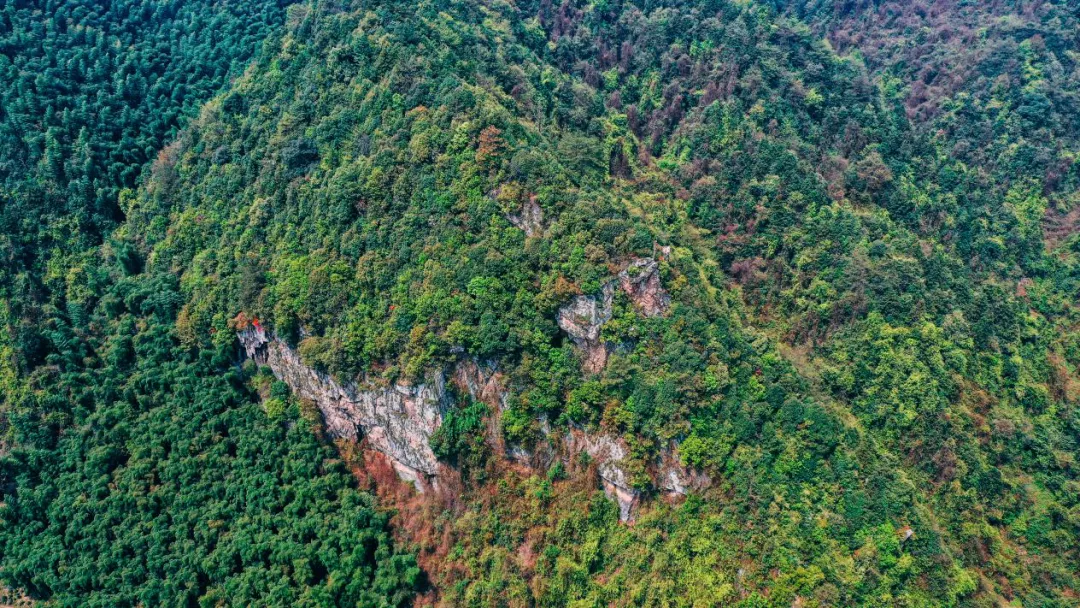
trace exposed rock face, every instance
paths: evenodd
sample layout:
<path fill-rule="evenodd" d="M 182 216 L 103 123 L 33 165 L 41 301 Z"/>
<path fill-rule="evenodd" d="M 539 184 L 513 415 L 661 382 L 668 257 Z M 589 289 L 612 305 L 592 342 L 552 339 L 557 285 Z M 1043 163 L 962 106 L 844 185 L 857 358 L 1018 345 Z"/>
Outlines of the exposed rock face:
<path fill-rule="evenodd" d="M 483 365 L 473 360 L 465 360 L 460 362 L 454 367 L 453 380 L 461 389 L 467 391 L 474 400 L 483 402 L 492 407 L 493 410 L 501 411 L 506 409 L 507 392 L 504 386 L 502 376 L 493 365 Z"/>
<path fill-rule="evenodd" d="M 267 366 L 299 396 L 313 401 L 321 409 L 329 435 L 355 441 L 365 439 L 368 446 L 387 457 L 401 478 L 413 482 L 422 492 L 428 484 L 438 484 L 440 471 L 445 471 L 430 447 L 431 436 L 438 429 L 451 399 L 443 372 L 430 375 L 424 384 L 365 388 L 342 383 L 305 365 L 296 350 L 256 326 L 237 332 L 247 356 Z M 465 359 L 457 363 L 449 377 L 462 392 L 491 406 L 488 434 L 493 449 L 520 464 L 542 470 L 560 457 L 566 462 L 586 452 L 595 464 L 605 493 L 619 504 L 621 521 L 632 521 L 635 508 L 643 494 L 632 485 L 625 463 L 630 452 L 622 438 L 606 433 L 591 433 L 575 428 L 558 437 L 543 420 L 542 431 L 551 440 L 533 452 L 507 445 L 501 436 L 500 419 L 508 396 L 505 379 L 493 365 Z M 638 260 L 618 278 L 605 285 L 599 297 L 579 296 L 559 311 L 558 325 L 588 354 L 587 363 L 597 372 L 607 361 L 608 347 L 600 338 L 600 327 L 611 318 L 615 284 L 625 290 L 644 315 L 662 314 L 669 301 L 660 284 L 655 260 Z M 649 469 L 656 487 L 670 494 L 683 494 L 709 486 L 708 476 L 682 467 L 673 444 L 663 449 L 659 458 Z"/>
<path fill-rule="evenodd" d="M 670 297 L 661 284 L 658 262 L 652 258 L 641 258 L 633 261 L 612 281 L 605 284 L 598 296 L 578 296 L 558 311 L 557 323 L 585 354 L 584 370 L 588 373 L 599 372 L 606 364 L 611 347 L 600 339 L 602 326 L 612 318 L 612 303 L 616 285 L 624 292 L 642 315 L 652 317 L 663 315 L 670 306 Z M 622 521 L 632 521 L 633 511 L 642 494 L 633 487 L 622 463 L 628 456 L 628 451 L 623 441 L 611 435 L 591 435 L 575 430 L 567 434 L 564 440 L 565 451 L 570 454 L 587 452 L 598 465 L 598 472 L 607 494 L 619 504 Z M 656 486 L 669 494 L 684 495 L 691 490 L 698 490 L 708 486 L 710 480 L 702 473 L 691 471 L 682 466 L 674 445 L 664 449 L 654 467 Z M 662 250 L 665 255 L 670 255 L 670 248 Z"/>
<path fill-rule="evenodd" d="M 670 297 L 662 287 L 659 274 L 659 265 L 654 258 L 636 259 L 613 280 L 605 284 L 598 296 L 577 296 L 558 310 L 557 323 L 585 354 L 584 371 L 591 374 L 600 371 L 606 364 L 611 348 L 600 339 L 602 325 L 612 318 L 612 303 L 616 285 L 625 292 L 638 310 L 647 318 L 663 315 L 670 305 Z"/>
<path fill-rule="evenodd" d="M 597 471 L 606 494 L 619 505 L 621 522 L 633 521 L 635 508 L 643 497 L 641 491 L 635 488 L 623 462 L 630 457 L 628 448 L 623 440 L 612 434 L 590 434 L 578 429 L 572 429 L 563 439 L 565 451 L 570 457 L 583 452 L 589 454 L 597 465 Z M 671 496 L 684 496 L 693 491 L 700 491 L 711 486 L 711 480 L 705 473 L 686 468 L 679 459 L 676 445 L 673 443 L 662 449 L 655 463 L 650 468 L 655 487 Z"/>
<path fill-rule="evenodd" d="M 608 348 L 600 338 L 601 326 L 612 318 L 613 284 L 609 283 L 603 287 L 601 296 L 577 296 L 568 304 L 558 310 L 557 323 L 585 353 L 584 369 L 588 373 L 594 373 L 603 368 L 608 359 Z"/>
<path fill-rule="evenodd" d="M 508 215 L 508 220 L 516 227 L 524 231 L 527 237 L 534 237 L 542 233 L 543 229 L 543 212 L 537 201 L 536 195 L 530 195 L 527 200 L 523 205 L 519 213 Z"/>
<path fill-rule="evenodd" d="M 670 297 L 662 287 L 659 274 L 659 267 L 657 261 L 651 258 L 642 258 L 634 261 L 623 271 L 618 276 L 619 284 L 642 314 L 648 317 L 660 316 L 667 310 L 670 304 Z"/>
<path fill-rule="evenodd" d="M 474 400 L 488 405 L 490 413 L 487 422 L 487 442 L 496 454 L 504 454 L 516 460 L 524 460 L 531 456 L 519 448 L 507 445 L 502 436 L 501 429 L 502 413 L 506 410 L 508 393 L 505 387 L 503 375 L 491 364 L 482 364 L 470 359 L 457 362 L 450 377 L 461 392 L 466 393 Z"/>
<path fill-rule="evenodd" d="M 634 488 L 629 477 L 621 463 L 629 454 L 624 442 L 616 437 L 606 434 L 592 435 L 577 429 L 571 429 L 564 438 L 564 445 L 568 454 L 587 453 L 597 465 L 597 471 L 606 494 L 619 505 L 621 521 L 632 521 L 634 508 L 640 500 L 640 491 Z"/>
<path fill-rule="evenodd" d="M 316 403 L 323 415 L 330 436 L 356 441 L 365 437 L 371 447 L 389 457 L 400 477 L 414 482 L 421 491 L 426 483 L 434 482 L 440 466 L 430 446 L 431 435 L 439 428 L 446 405 L 443 374 L 433 374 L 426 383 L 413 386 L 396 384 L 390 387 L 362 390 L 353 385 L 342 385 L 332 378 L 305 365 L 297 352 L 281 340 L 269 338 L 262 328 L 250 328 L 239 332 L 239 339 L 249 357 L 268 366 L 280 380 L 287 383 L 295 393 Z"/>
<path fill-rule="evenodd" d="M 708 475 L 703 472 L 687 468 L 683 465 L 678 456 L 677 445 L 673 443 L 662 449 L 657 460 L 657 470 L 655 476 L 657 488 L 665 492 L 670 496 L 684 496 L 693 491 L 700 491 L 707 488 L 711 485 L 711 480 Z"/>

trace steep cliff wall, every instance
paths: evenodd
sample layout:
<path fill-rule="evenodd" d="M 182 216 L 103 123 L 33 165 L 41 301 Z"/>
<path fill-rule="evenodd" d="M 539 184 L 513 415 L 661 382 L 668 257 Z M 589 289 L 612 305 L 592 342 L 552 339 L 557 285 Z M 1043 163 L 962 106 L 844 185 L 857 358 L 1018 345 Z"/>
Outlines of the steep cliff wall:
<path fill-rule="evenodd" d="M 641 258 L 632 262 L 617 277 L 619 285 L 627 294 L 638 310 L 647 317 L 653 317 L 663 315 L 670 305 L 671 298 L 661 284 L 658 262 L 652 258 Z"/>
<path fill-rule="evenodd" d="M 565 331 L 578 348 L 582 350 L 584 356 L 583 368 L 586 373 L 596 373 L 606 365 L 608 354 L 608 347 L 601 339 L 600 334 L 601 326 L 612 318 L 613 283 L 607 283 L 599 296 L 577 296 L 568 304 L 559 309 L 557 319 L 558 326 Z"/>
<path fill-rule="evenodd" d="M 439 428 L 446 405 L 445 379 L 441 373 L 433 374 L 426 383 L 413 386 L 397 384 L 383 388 L 361 389 L 354 385 L 343 385 L 327 375 L 312 369 L 303 363 L 298 352 L 282 341 L 267 335 L 265 329 L 254 327 L 238 332 L 238 336 L 247 356 L 268 367 L 298 395 L 314 402 L 322 412 L 328 433 L 333 437 L 356 441 L 365 437 L 372 448 L 388 456 L 401 477 L 414 482 L 421 491 L 427 483 L 435 482 L 440 466 L 430 446 L 431 435 Z"/>
<path fill-rule="evenodd" d="M 439 482 L 440 472 L 445 470 L 430 448 L 431 437 L 441 424 L 451 398 L 446 389 L 447 373 L 431 373 L 423 384 L 362 387 L 341 382 L 304 364 L 298 352 L 260 327 L 251 326 L 237 333 L 247 357 L 267 366 L 298 395 L 318 405 L 330 436 L 355 441 L 366 440 L 368 446 L 386 456 L 402 479 L 413 482 L 420 491 Z M 488 430 L 491 445 L 498 455 L 532 467 L 546 467 L 555 457 L 568 461 L 585 452 L 596 465 L 602 488 L 619 506 L 622 521 L 630 521 L 643 493 L 634 486 L 625 466 L 630 452 L 622 438 L 606 433 L 591 433 L 576 427 L 553 439 L 547 430 L 549 448 L 542 454 L 506 444 L 501 435 L 499 421 L 509 392 L 503 376 L 491 365 L 463 359 L 449 372 L 450 380 L 474 399 L 490 405 L 492 413 Z M 607 361 L 608 347 L 600 338 L 600 327 L 611 318 L 611 305 L 616 287 L 623 289 L 642 313 L 651 316 L 665 313 L 670 300 L 660 284 L 657 262 L 649 258 L 635 261 L 615 279 L 605 285 L 599 297 L 579 296 L 559 311 L 558 323 L 586 354 L 586 372 L 600 371 Z M 676 445 L 667 446 L 650 468 L 655 487 L 669 494 L 681 494 L 708 486 L 708 477 L 681 466 Z"/>

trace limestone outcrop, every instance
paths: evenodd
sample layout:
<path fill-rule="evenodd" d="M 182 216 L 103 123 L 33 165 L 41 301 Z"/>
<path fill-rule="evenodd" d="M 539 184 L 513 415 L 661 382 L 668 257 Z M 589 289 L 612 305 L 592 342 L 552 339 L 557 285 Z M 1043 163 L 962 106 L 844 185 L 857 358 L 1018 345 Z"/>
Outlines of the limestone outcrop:
<path fill-rule="evenodd" d="M 565 436 L 563 440 L 566 451 L 570 454 L 587 453 L 597 465 L 597 472 L 606 494 L 619 505 L 621 521 L 632 521 L 633 511 L 640 498 L 640 491 L 635 489 L 622 463 L 630 454 L 624 442 L 614 436 L 606 434 L 590 434 L 578 429 L 571 429 Z"/>
<path fill-rule="evenodd" d="M 670 305 L 670 297 L 663 288 L 660 279 L 658 262 L 652 258 L 642 258 L 634 261 L 618 275 L 619 285 L 642 314 L 647 317 L 654 317 L 663 315 Z"/>
<path fill-rule="evenodd" d="M 601 327 L 612 318 L 612 304 L 616 286 L 625 292 L 640 313 L 648 318 L 663 315 L 670 305 L 670 297 L 662 286 L 659 274 L 659 264 L 654 258 L 641 258 L 633 261 L 611 281 L 604 284 L 600 294 L 575 296 L 570 302 L 559 309 L 557 316 L 557 324 L 584 353 L 584 371 L 595 374 L 605 366 L 612 347 L 601 339 Z"/>
<path fill-rule="evenodd" d="M 363 438 L 374 449 L 388 456 L 400 476 L 415 483 L 419 489 L 434 481 L 440 466 L 430 446 L 430 438 L 441 424 L 446 405 L 445 379 L 441 373 L 432 374 L 425 383 L 412 386 L 399 384 L 362 389 L 353 384 L 343 385 L 328 375 L 317 371 L 304 364 L 298 352 L 282 341 L 268 336 L 264 328 L 252 327 L 237 333 L 248 357 L 268 366 L 279 379 L 288 384 L 294 393 L 315 403 L 322 413 L 328 433 L 333 437 L 357 441 Z"/>
<path fill-rule="evenodd" d="M 536 195 L 530 195 L 518 213 L 514 214 L 509 214 L 507 217 L 511 224 L 525 232 L 527 237 L 534 237 L 540 235 L 543 231 L 543 212 L 537 201 Z"/>
<path fill-rule="evenodd" d="M 631 455 L 625 442 L 616 435 L 573 428 L 560 435 L 542 423 L 542 431 L 549 441 L 533 452 L 506 443 L 501 436 L 499 419 L 507 404 L 507 381 L 494 365 L 464 358 L 447 372 L 433 372 L 423 383 L 361 386 L 339 381 L 304 364 L 298 351 L 255 324 L 237 333 L 246 356 L 268 367 L 299 396 L 315 403 L 323 415 L 327 431 L 332 437 L 356 441 L 364 440 L 367 446 L 387 456 L 401 478 L 414 483 L 420 491 L 439 482 L 439 476 L 447 468 L 436 459 L 429 443 L 455 397 L 447 387 L 448 380 L 462 393 L 491 406 L 488 434 L 495 452 L 524 466 L 543 469 L 557 457 L 568 463 L 585 452 L 594 464 L 604 490 L 618 505 L 622 521 L 630 521 L 642 495 L 632 482 L 626 464 Z M 558 324 L 586 354 L 587 371 L 600 371 L 606 362 L 609 348 L 600 337 L 601 326 L 612 316 L 612 301 L 616 288 L 622 288 L 645 316 L 662 315 L 671 301 L 660 284 L 657 262 L 651 259 L 638 260 L 604 286 L 599 296 L 579 296 L 559 311 Z M 677 445 L 668 445 L 648 469 L 656 488 L 670 494 L 683 494 L 709 486 L 708 476 L 682 467 L 677 456 Z"/>
<path fill-rule="evenodd" d="M 671 496 L 685 496 L 691 492 L 704 490 L 712 484 L 709 476 L 703 472 L 684 466 L 678 457 L 678 447 L 676 443 L 672 442 L 660 450 L 656 463 L 656 469 L 654 476 L 656 488 Z"/>
<path fill-rule="evenodd" d="M 599 296 L 577 296 L 568 304 L 559 309 L 557 317 L 557 325 L 566 332 L 572 340 L 585 354 L 583 366 L 587 373 L 594 373 L 602 369 L 606 364 L 608 356 L 608 347 L 601 339 L 601 326 L 612 318 L 612 302 L 614 294 L 614 285 L 607 283 Z"/>
<path fill-rule="evenodd" d="M 588 433 L 579 429 L 572 429 L 562 438 L 567 455 L 587 453 L 597 466 L 597 473 L 606 494 L 619 505 L 621 521 L 633 521 L 634 510 L 642 498 L 642 492 L 636 488 L 626 469 L 626 461 L 630 456 L 629 448 L 621 438 L 607 433 Z M 711 480 L 705 473 L 685 467 L 679 459 L 676 444 L 672 443 L 662 449 L 649 471 L 655 487 L 669 496 L 684 496 L 693 491 L 701 491 L 711 485 Z"/>

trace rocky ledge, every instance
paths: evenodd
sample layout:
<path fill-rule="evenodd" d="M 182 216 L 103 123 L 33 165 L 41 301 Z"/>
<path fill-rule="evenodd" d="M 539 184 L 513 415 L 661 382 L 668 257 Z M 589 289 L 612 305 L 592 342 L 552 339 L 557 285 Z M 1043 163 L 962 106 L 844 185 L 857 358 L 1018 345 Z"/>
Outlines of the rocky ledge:
<path fill-rule="evenodd" d="M 269 336 L 263 328 L 252 327 L 238 332 L 239 339 L 248 357 L 268 367 L 298 395 L 315 403 L 322 413 L 328 433 L 333 437 L 357 441 L 364 437 L 372 448 L 386 455 L 402 478 L 414 482 L 421 491 L 437 477 L 440 466 L 430 446 L 430 437 L 439 428 L 447 404 L 444 378 L 442 374 L 433 374 L 424 384 L 410 385 L 396 384 L 382 388 L 360 388 L 355 385 L 343 385 L 328 375 L 306 366 L 302 361 L 298 352 L 283 341 Z"/>
<path fill-rule="evenodd" d="M 414 483 L 420 492 L 437 483 L 447 469 L 435 456 L 429 444 L 453 398 L 446 388 L 447 374 L 441 371 L 430 373 L 423 383 L 413 385 L 367 386 L 341 382 L 304 364 L 298 351 L 257 325 L 237 332 L 246 356 L 268 367 L 299 396 L 315 403 L 321 411 L 330 436 L 353 441 L 365 440 L 369 447 L 387 456 L 401 478 Z M 538 454 L 504 443 L 497 420 L 506 407 L 508 393 L 503 376 L 491 366 L 464 359 L 451 370 L 450 379 L 472 398 L 490 405 L 493 415 L 488 430 L 489 442 L 500 456 L 540 468 L 560 457 L 566 464 L 585 452 L 595 465 L 603 490 L 619 504 L 621 520 L 630 522 L 642 495 L 627 472 L 625 463 L 631 455 L 625 442 L 617 436 L 574 428 L 554 438 L 545 425 L 550 454 Z M 606 362 L 608 349 L 600 338 L 601 325 L 611 318 L 611 303 L 616 287 L 623 289 L 643 315 L 654 316 L 665 313 L 670 301 L 660 284 L 657 262 L 651 259 L 637 260 L 604 287 L 599 297 L 580 296 L 559 311 L 559 324 L 588 355 L 590 371 L 599 371 Z M 656 488 L 673 496 L 708 487 L 710 480 L 705 474 L 684 468 L 678 457 L 676 444 L 666 446 L 648 470 Z"/>

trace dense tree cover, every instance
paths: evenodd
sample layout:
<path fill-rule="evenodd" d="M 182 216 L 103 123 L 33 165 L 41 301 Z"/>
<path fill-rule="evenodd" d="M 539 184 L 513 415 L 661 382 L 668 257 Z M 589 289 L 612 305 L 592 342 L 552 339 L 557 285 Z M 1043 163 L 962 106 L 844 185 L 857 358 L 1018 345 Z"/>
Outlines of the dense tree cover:
<path fill-rule="evenodd" d="M 318 433 L 318 416 L 303 415 L 285 387 L 250 367 L 240 370 L 232 348 L 196 351 L 182 347 L 175 338 L 173 323 L 180 301 L 173 276 L 124 276 L 112 263 L 88 271 L 82 287 L 102 297 L 72 305 L 67 312 L 45 310 L 44 334 L 56 351 L 27 380 L 26 390 L 8 411 L 14 448 L 0 458 L 0 484 L 6 493 L 0 507 L 0 577 L 4 584 L 59 606 L 217 605 L 304 606 L 393 606 L 409 604 L 420 580 L 414 557 L 394 550 L 388 527 L 389 515 L 377 510 L 370 495 L 355 490 L 355 480 Z M 252 386 L 264 393 L 263 406 Z"/>
<path fill-rule="evenodd" d="M 38 372 L 5 385 L 19 388 L 21 412 L 68 453 L 66 428 L 80 429 L 79 381 L 63 367 L 109 365 L 199 377 L 219 368 L 236 341 L 230 320 L 243 310 L 295 344 L 308 363 L 348 381 L 362 374 L 408 380 L 467 356 L 497 363 L 512 389 L 500 422 L 507 440 L 527 447 L 542 442 L 541 419 L 561 430 L 573 424 L 620 434 L 632 448 L 634 484 L 654 499 L 633 528 L 618 524 L 615 508 L 589 482 L 587 461 L 530 478 L 498 468 L 478 438 L 486 408 L 462 399 L 433 443 L 440 458 L 472 472 L 462 507 L 439 522 L 456 542 L 432 576 L 449 604 L 864 605 L 1071 605 L 1080 586 L 1080 484 L 1076 469 L 1080 421 L 1075 300 L 1080 242 L 1071 227 L 1075 107 L 1075 32 L 1068 13 L 1052 2 L 1026 14 L 1002 2 L 985 14 L 1036 23 L 1055 37 L 1000 23 L 987 31 L 971 78 L 935 94 L 932 109 L 912 104 L 919 80 L 933 77 L 897 56 L 837 56 L 800 18 L 825 31 L 898 3 L 869 3 L 858 11 L 808 3 L 541 0 L 515 3 L 427 0 L 419 2 L 317 2 L 292 8 L 289 28 L 155 160 L 139 190 L 122 196 L 123 223 L 110 247 L 129 276 L 108 289 L 144 293 L 106 298 L 93 263 L 55 265 L 47 275 L 68 295 L 48 312 L 52 323 L 25 330 L 16 350 L 41 343 Z M 555 324 L 556 309 L 577 294 L 594 294 L 632 258 L 655 255 L 673 304 L 664 316 L 645 319 L 620 292 L 603 336 L 618 347 L 601 373 L 582 374 L 580 354 Z M 680 505 L 664 505 L 646 470 L 654 455 L 674 440 L 685 463 L 711 473 L 716 486 Z M 121 336 L 169 334 L 173 318 L 182 371 Z M 12 496 L 32 491 L 41 460 L 10 484 Z M 949 45 L 911 33 L 929 57 L 948 57 Z M 525 205 L 542 209 L 542 223 L 522 228 Z M 278 394 L 265 403 L 274 416 L 293 407 Z M 949 14 L 985 15 L 961 2 Z M 1025 111 L 1042 94 L 1050 112 Z M 907 30 L 871 29 L 881 40 Z M 30 537 L 27 551 L 53 555 Z M 133 316 L 148 326 L 120 329 Z M 48 521 L 38 510 L 23 521 Z"/>
<path fill-rule="evenodd" d="M 0 162 L 0 288 L 2 294 L 0 348 L 16 357 L 4 366 L 33 367 L 44 353 L 33 330 L 40 305 L 49 302 L 63 307 L 65 273 L 83 263 L 79 256 L 107 236 L 122 218 L 118 202 L 120 190 L 134 187 L 145 164 L 174 136 L 185 121 L 231 77 L 238 75 L 272 32 L 284 23 L 287 0 L 251 3 L 243 1 L 44 0 L 7 2 L 0 9 Z"/>
<path fill-rule="evenodd" d="M 265 318 L 315 366 L 347 379 L 364 372 L 405 379 L 465 355 L 498 361 L 513 380 L 503 427 L 511 442 L 540 442 L 538 419 L 608 428 L 625 436 L 637 459 L 636 484 L 651 492 L 646 465 L 661 446 L 680 439 L 684 459 L 723 480 L 703 508 L 725 525 L 698 549 L 704 556 L 732 552 L 717 584 L 739 585 L 741 601 L 944 604 L 1017 598 L 1036 603 L 1063 603 L 1076 585 L 1077 556 L 1075 339 L 1054 329 L 1071 317 L 1072 257 L 1046 254 L 1041 225 L 1047 202 L 1038 183 L 1019 181 L 1007 188 L 940 148 L 857 62 L 838 58 L 803 26 L 754 5 L 657 3 L 478 4 L 433 1 L 412 6 L 375 3 L 348 10 L 318 3 L 230 92 L 216 100 L 155 166 L 148 187 L 131 200 L 122 236 L 147 253 L 152 270 L 179 270 L 187 304 L 180 314 L 181 335 L 191 346 L 230 343 L 229 319 L 241 309 Z M 605 337 L 621 347 L 602 374 L 582 376 L 579 355 L 554 324 L 555 309 L 577 293 L 595 293 L 621 264 L 672 245 L 661 271 L 674 303 L 664 318 L 644 319 L 620 295 Z M 528 597 L 554 605 L 591 595 L 601 579 L 628 567 L 617 558 L 605 565 L 579 565 L 587 575 L 555 595 L 535 586 Z M 459 559 L 474 566 L 499 563 L 525 532 L 498 543 L 462 543 Z M 888 571 L 861 568 L 858 582 L 843 567 L 865 553 L 868 542 L 887 554 Z M 530 238 L 511 221 L 531 201 L 544 211 L 542 230 Z M 489 583 L 476 571 L 460 583 L 464 601 Z M 443 437 L 438 445 L 452 461 L 469 445 Z M 556 533 L 547 546 L 569 548 L 581 538 Z M 476 507 L 478 518 L 495 517 L 499 502 Z M 658 584 L 669 573 L 628 569 Z M 736 573 L 743 561 L 770 566 Z M 629 601 L 628 586 L 605 591 Z M 535 565 L 507 575 L 527 578 Z M 916 535 L 898 545 L 905 526 Z M 558 523 L 570 515 L 552 506 Z"/>
<path fill-rule="evenodd" d="M 1080 150 L 1080 67 L 1076 55 L 1080 29 L 1075 3 L 1065 1 L 1015 2 L 847 2 L 784 0 L 773 3 L 809 22 L 816 31 L 825 34 L 838 51 L 865 63 L 882 85 L 882 92 L 903 103 L 907 115 L 930 134 L 941 151 L 989 174 L 999 189 L 1034 181 L 1048 199 L 1049 236 L 1074 229 L 1076 217 L 1068 214 L 1077 207 L 1080 170 L 1076 155 Z M 990 217 L 996 197 L 973 197 L 962 206 L 970 217 Z"/>
<path fill-rule="evenodd" d="M 0 171 L 7 194 L 33 211 L 72 219 L 75 227 L 98 232 L 109 229 L 120 215 L 116 202 L 119 189 L 134 186 L 140 170 L 175 133 L 183 117 L 191 114 L 252 56 L 270 32 L 283 21 L 286 2 L 93 2 L 71 0 L 7 3 L 0 18 L 0 53 L 3 78 Z"/>
<path fill-rule="evenodd" d="M 394 549 L 387 528 L 388 515 L 377 510 L 369 495 L 355 491 L 352 478 L 286 394 L 265 401 L 265 414 L 249 385 L 253 377 L 234 368 L 234 349 L 194 352 L 177 345 L 173 328 L 179 301 L 174 278 L 137 276 L 143 262 L 131 248 L 94 250 L 122 218 L 117 200 L 122 189 L 134 187 L 143 166 L 229 77 L 236 76 L 285 17 L 285 2 L 9 2 L 0 9 L 0 256 L 0 580 L 5 600 L 43 599 L 69 606 L 200 605 L 401 605 L 409 602 L 420 578 L 413 558 Z"/>
<path fill-rule="evenodd" d="M 652 153 L 684 189 L 693 229 L 710 228 L 717 257 L 755 311 L 756 323 L 793 349 L 787 352 L 806 378 L 850 410 L 890 453 L 903 456 L 905 475 L 927 490 L 942 528 L 957 534 L 956 554 L 982 574 L 996 578 L 1005 597 L 1020 592 L 1028 602 L 1068 602 L 1055 592 L 1031 588 L 1030 566 L 1061 582 L 1066 595 L 1075 587 L 1077 488 L 1073 461 L 1077 448 L 1075 317 L 1075 231 L 1065 230 L 1046 246 L 1042 227 L 1050 196 L 1040 173 L 1025 166 L 973 166 L 941 144 L 942 134 L 909 129 L 903 107 L 873 88 L 857 62 L 842 62 L 839 80 L 821 67 L 836 63 L 823 50 L 790 55 L 797 69 L 785 72 L 779 59 L 798 26 L 748 37 L 732 20 L 718 20 L 734 38 L 712 38 L 720 54 L 698 63 L 693 35 L 714 25 L 690 16 L 674 31 L 660 63 L 674 67 L 661 77 L 669 99 L 698 101 L 695 109 L 661 109 L 639 119 L 649 133 L 664 132 L 671 111 L 688 113 Z M 561 9 L 552 16 L 556 58 L 563 45 L 599 55 L 580 61 L 581 53 L 567 57 L 566 68 L 603 73 L 610 23 L 642 22 L 632 8 L 619 20 Z M 725 75 L 711 72 L 727 58 L 736 65 L 731 95 L 702 109 L 711 87 Z M 619 103 L 640 117 L 641 96 L 619 88 Z M 1060 522 L 1054 533 L 1029 535 L 1031 520 Z M 672 13 L 657 9 L 645 23 L 673 24 Z M 739 64 L 740 55 L 767 60 L 758 71 Z M 1032 560 L 1000 557 L 1025 554 L 1038 544 L 1040 556 Z M 635 68 L 632 62 L 618 73 L 629 85 Z M 784 96 L 801 101 L 793 114 L 782 101 Z M 650 56 L 631 43 L 632 57 Z M 1063 117 L 1076 107 L 1061 103 Z"/>

